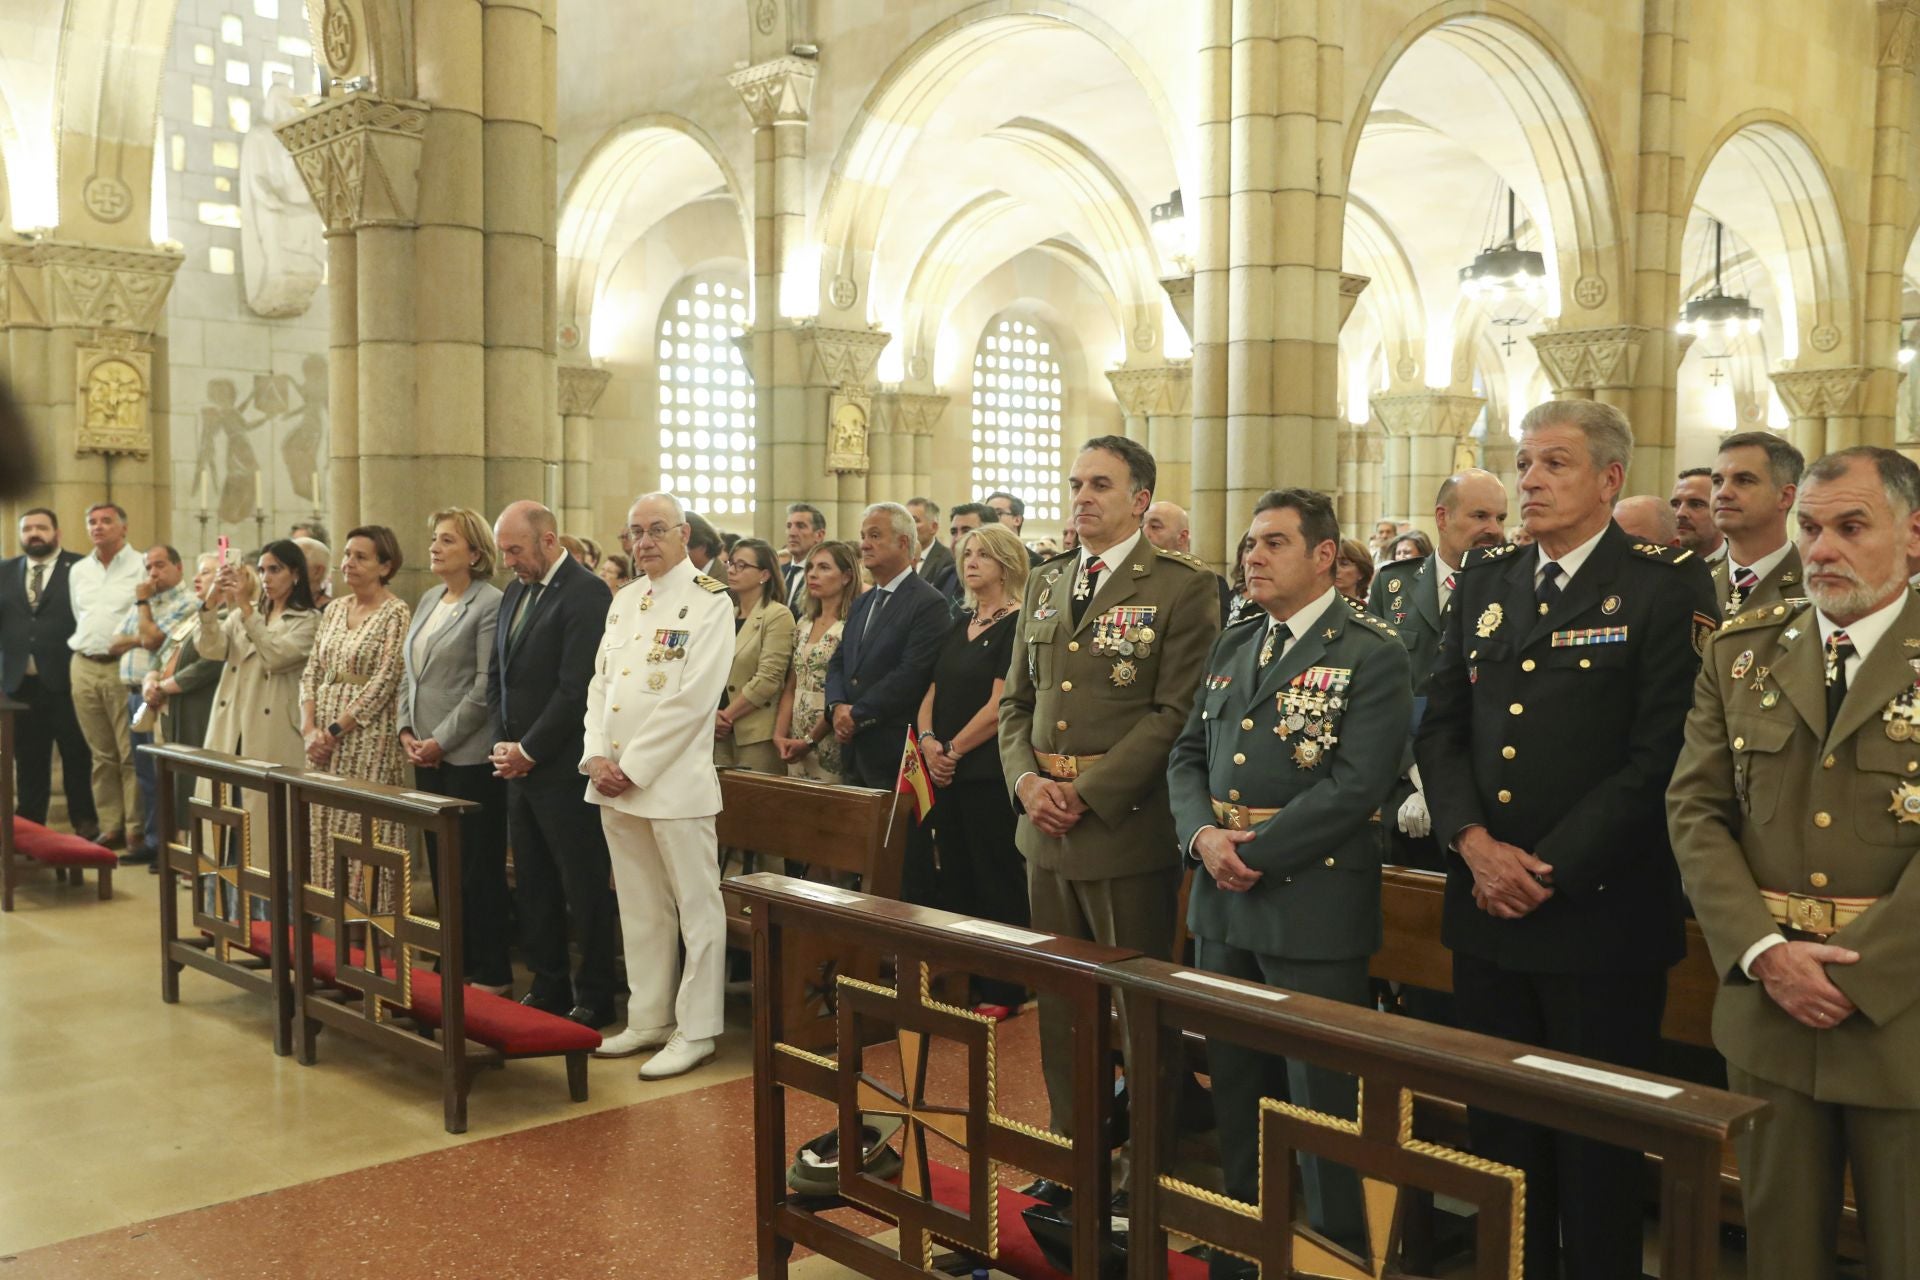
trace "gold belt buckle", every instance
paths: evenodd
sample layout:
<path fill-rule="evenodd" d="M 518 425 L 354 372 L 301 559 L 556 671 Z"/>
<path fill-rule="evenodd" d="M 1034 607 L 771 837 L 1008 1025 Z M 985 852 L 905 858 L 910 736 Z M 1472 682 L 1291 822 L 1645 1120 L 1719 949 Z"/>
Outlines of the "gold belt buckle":
<path fill-rule="evenodd" d="M 1053 772 L 1056 780 L 1065 781 L 1072 781 L 1077 779 L 1078 769 L 1078 759 L 1071 755 L 1059 754 L 1052 757 Z"/>
<path fill-rule="evenodd" d="M 1836 904 L 1831 900 L 1791 893 L 1787 895 L 1787 909 L 1790 927 L 1802 932 L 1824 936 L 1829 935 L 1836 931 Z"/>

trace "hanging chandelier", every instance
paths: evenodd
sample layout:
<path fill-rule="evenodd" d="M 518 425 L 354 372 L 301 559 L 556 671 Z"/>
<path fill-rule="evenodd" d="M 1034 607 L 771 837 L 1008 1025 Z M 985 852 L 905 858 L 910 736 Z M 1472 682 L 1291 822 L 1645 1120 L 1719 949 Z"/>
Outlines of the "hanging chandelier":
<path fill-rule="evenodd" d="M 1714 332 L 1730 337 L 1741 334 L 1759 334 L 1765 311 L 1752 305 L 1747 294 L 1726 294 L 1723 279 L 1723 251 L 1724 229 L 1719 220 L 1712 220 L 1713 283 L 1708 291 L 1691 299 L 1684 305 L 1676 331 L 1683 335 L 1699 336 Z"/>
<path fill-rule="evenodd" d="M 1462 293 L 1493 306 L 1508 297 L 1521 296 L 1530 302 L 1536 301 L 1543 290 L 1547 280 L 1544 258 L 1540 251 L 1520 249 L 1517 240 L 1517 200 L 1510 188 L 1506 193 L 1506 232 L 1503 240 L 1489 243 L 1474 259 L 1472 263 L 1458 272 Z"/>
<path fill-rule="evenodd" d="M 1903 368 L 1911 364 L 1920 352 L 1920 338 L 1916 338 L 1916 331 L 1903 328 L 1901 342 L 1897 352 L 1898 365 Z M 1911 321 L 1920 317 L 1902 316 L 1902 326 Z"/>
<path fill-rule="evenodd" d="M 1180 273 L 1191 274 L 1195 268 L 1181 191 L 1175 188 L 1166 203 L 1152 206 L 1150 212 L 1150 235 L 1163 260 Z"/>

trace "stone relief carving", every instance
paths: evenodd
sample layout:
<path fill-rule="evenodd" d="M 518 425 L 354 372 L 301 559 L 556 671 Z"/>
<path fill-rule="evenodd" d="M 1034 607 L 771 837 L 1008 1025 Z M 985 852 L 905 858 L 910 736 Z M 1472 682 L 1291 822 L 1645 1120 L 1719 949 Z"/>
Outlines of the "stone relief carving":
<path fill-rule="evenodd" d="M 319 471 L 323 463 L 323 447 L 327 437 L 329 406 L 328 364 L 325 357 L 310 353 L 302 360 L 302 376 L 297 382 L 288 375 L 277 375 L 282 402 L 296 395 L 300 403 L 285 408 L 281 414 L 282 420 L 292 420 L 296 423 L 281 442 L 281 451 L 291 485 L 297 497 L 316 503 L 321 501 Z"/>
<path fill-rule="evenodd" d="M 201 410 L 193 492 L 197 495 L 214 494 L 218 518 L 229 525 L 253 518 L 260 489 L 258 458 L 248 436 L 286 409 L 285 391 L 275 374 L 256 375 L 254 389 L 236 404 L 237 388 L 232 379 L 216 378 L 207 382 L 206 401 Z M 260 416 L 249 419 L 246 412 L 250 407 L 258 411 Z"/>
<path fill-rule="evenodd" d="M 151 355 L 129 334 L 104 332 L 76 349 L 78 403 L 76 452 L 148 456 L 152 449 L 151 413 Z"/>
<path fill-rule="evenodd" d="M 337 74 L 345 72 L 352 63 L 356 45 L 356 35 L 352 15 L 344 0 L 327 0 L 322 25 L 322 47 L 328 66 Z"/>
<path fill-rule="evenodd" d="M 327 228 L 345 230 L 370 225 L 411 225 L 416 212 L 421 144 L 429 109 L 421 102 L 380 100 L 363 92 L 329 100 L 273 128 L 291 154 Z"/>
<path fill-rule="evenodd" d="M 132 205 L 132 193 L 127 183 L 114 175 L 94 175 L 85 182 L 82 191 L 82 199 L 88 210 L 95 218 L 104 223 L 116 223 L 126 216 Z"/>
<path fill-rule="evenodd" d="M 241 258 L 247 304 L 256 314 L 273 319 L 305 313 L 325 274 L 324 228 L 298 165 L 273 130 L 300 115 L 301 105 L 287 85 L 278 82 L 269 89 L 262 117 L 244 137 L 240 154 Z"/>
<path fill-rule="evenodd" d="M 830 401 L 829 436 L 826 470 L 831 474 L 866 473 L 869 465 L 868 456 L 869 412 L 867 402 L 861 397 L 843 393 L 834 395 Z"/>

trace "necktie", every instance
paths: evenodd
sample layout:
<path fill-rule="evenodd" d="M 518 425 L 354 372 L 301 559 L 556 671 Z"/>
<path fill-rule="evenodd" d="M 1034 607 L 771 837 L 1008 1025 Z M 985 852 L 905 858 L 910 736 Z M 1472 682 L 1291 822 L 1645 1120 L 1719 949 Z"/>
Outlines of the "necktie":
<path fill-rule="evenodd" d="M 510 631 L 508 639 L 508 648 L 510 652 L 515 649 L 535 608 L 539 596 L 544 584 L 536 583 L 528 587 L 524 595 Z"/>
<path fill-rule="evenodd" d="M 35 563 L 32 568 L 28 589 L 29 605 L 37 611 L 44 588 L 46 567 L 45 563 Z"/>
<path fill-rule="evenodd" d="M 1283 652 L 1287 642 L 1291 637 L 1290 627 L 1285 623 L 1271 623 L 1268 628 L 1259 656 L 1259 667 L 1263 669 L 1268 666 L 1276 654 Z"/>
<path fill-rule="evenodd" d="M 1450 571 L 1443 580 L 1444 589 L 1450 593 L 1455 590 L 1456 582 L 1456 575 Z"/>
<path fill-rule="evenodd" d="M 1758 584 L 1759 580 L 1757 573 L 1750 567 L 1745 568 L 1734 566 L 1729 562 L 1731 571 L 1732 587 L 1727 606 L 1727 611 L 1729 615 L 1739 611 L 1747 593 L 1751 592 Z"/>
<path fill-rule="evenodd" d="M 1827 721 L 1830 734 L 1846 695 L 1847 687 L 1846 662 L 1857 652 L 1844 629 L 1833 632 L 1829 639 L 1825 656 L 1825 668 L 1827 703 Z"/>
<path fill-rule="evenodd" d="M 1559 580 L 1562 571 L 1556 562 L 1546 562 L 1542 567 L 1539 581 L 1536 591 L 1540 614 L 1545 615 L 1562 594 Z"/>
<path fill-rule="evenodd" d="M 1076 628 L 1081 620 L 1088 604 L 1098 590 L 1099 578 L 1106 568 L 1098 557 L 1090 557 L 1084 562 L 1082 574 L 1072 593 L 1071 615 Z"/>

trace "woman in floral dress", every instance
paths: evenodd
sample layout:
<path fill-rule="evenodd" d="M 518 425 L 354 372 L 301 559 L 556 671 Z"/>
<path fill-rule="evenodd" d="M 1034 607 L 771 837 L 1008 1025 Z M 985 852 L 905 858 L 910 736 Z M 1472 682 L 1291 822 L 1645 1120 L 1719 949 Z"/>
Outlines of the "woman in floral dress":
<path fill-rule="evenodd" d="M 406 785 L 405 762 L 396 725 L 397 698 L 404 667 L 404 646 L 410 622 L 410 608 L 386 586 L 403 562 L 394 532 L 382 525 L 352 529 L 342 549 L 341 572 L 349 590 L 326 607 L 301 684 L 303 731 L 310 766 L 341 776 L 390 785 Z M 312 884 L 334 890 L 331 836 L 338 834 L 359 840 L 359 815 L 317 807 L 312 814 Z M 393 873 L 383 870 L 375 887 L 366 884 L 367 865 L 354 860 L 349 897 L 377 914 L 392 910 L 395 898 Z M 407 848 L 404 830 L 386 822 L 375 824 L 374 842 L 404 852 Z"/>
<path fill-rule="evenodd" d="M 834 735 L 825 704 L 825 686 L 829 659 L 840 643 L 846 617 L 859 588 L 857 557 L 853 548 L 845 542 L 823 542 L 811 552 L 805 570 L 805 590 L 800 623 L 795 632 L 792 665 L 780 704 L 774 740 L 791 776 L 838 784 L 846 782 L 842 745 Z"/>

